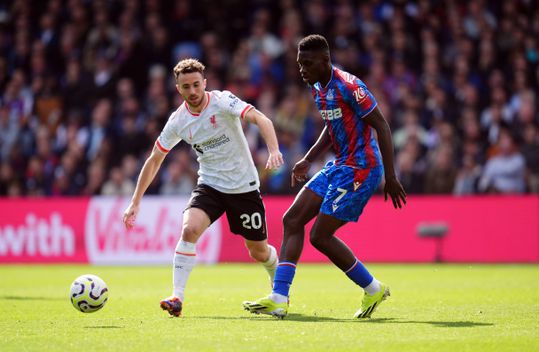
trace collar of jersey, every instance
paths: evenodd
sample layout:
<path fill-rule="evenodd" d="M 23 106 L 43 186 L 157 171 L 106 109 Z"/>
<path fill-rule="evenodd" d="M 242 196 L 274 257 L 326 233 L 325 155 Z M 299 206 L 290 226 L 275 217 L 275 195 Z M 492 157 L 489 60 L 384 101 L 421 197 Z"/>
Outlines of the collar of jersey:
<path fill-rule="evenodd" d="M 188 105 L 187 102 L 184 102 L 187 110 L 191 115 L 196 116 L 200 116 L 200 115 L 208 106 L 210 102 L 211 96 L 209 92 L 206 92 L 207 100 L 206 104 L 202 110 L 201 109 L 200 113 L 195 113 L 190 110 Z"/>
<path fill-rule="evenodd" d="M 321 82 L 316 82 L 314 86 L 318 91 L 321 91 L 327 89 L 331 83 L 333 79 L 335 67 L 333 65 L 332 67 L 330 79 L 328 82 L 325 87 L 322 87 L 320 83 Z"/>

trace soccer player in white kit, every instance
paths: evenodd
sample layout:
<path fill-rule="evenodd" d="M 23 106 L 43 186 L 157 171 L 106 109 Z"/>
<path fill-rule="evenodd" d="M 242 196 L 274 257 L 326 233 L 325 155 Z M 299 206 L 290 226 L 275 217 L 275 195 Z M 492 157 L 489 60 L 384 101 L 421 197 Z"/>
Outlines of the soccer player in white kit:
<path fill-rule="evenodd" d="M 226 213 L 231 231 L 243 237 L 251 258 L 263 264 L 273 282 L 278 259 L 275 248 L 267 243 L 267 236 L 264 206 L 258 189 L 260 184 L 258 175 L 241 124 L 242 119 L 257 125 L 269 151 L 266 168 L 275 169 L 281 166 L 283 162 L 273 124 L 264 114 L 227 91 L 206 91 L 206 80 L 204 76 L 204 65 L 195 59 L 183 59 L 174 68 L 177 90 L 185 101 L 170 117 L 154 146 L 140 173 L 131 202 L 123 214 L 123 222 L 128 229 L 132 228 L 139 209 L 141 198 L 157 173 L 167 153 L 182 140 L 192 145 L 200 165 L 198 183 L 184 212 L 181 236 L 175 249 L 173 272 L 173 295 L 160 302 L 161 308 L 168 311 L 170 315 L 179 317 L 182 310 L 186 283 L 196 261 L 196 243 L 205 230 L 224 213 Z"/>

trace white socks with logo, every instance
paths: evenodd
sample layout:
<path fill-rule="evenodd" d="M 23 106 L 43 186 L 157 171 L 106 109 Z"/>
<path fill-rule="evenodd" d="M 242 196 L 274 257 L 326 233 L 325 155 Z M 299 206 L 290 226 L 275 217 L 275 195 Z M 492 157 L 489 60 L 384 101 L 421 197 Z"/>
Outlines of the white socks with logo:
<path fill-rule="evenodd" d="M 173 295 L 180 298 L 183 302 L 185 288 L 188 278 L 192 270 L 196 263 L 196 244 L 180 240 L 177 244 L 174 257 L 173 274 Z M 278 262 L 278 257 L 276 249 L 273 246 L 269 245 L 270 253 L 269 259 L 262 263 L 270 278 L 272 286 Z"/>
<path fill-rule="evenodd" d="M 269 259 L 262 263 L 262 264 L 268 273 L 269 276 L 273 287 L 273 284 L 274 278 L 278 263 L 278 257 L 276 249 L 271 245 L 268 245 L 268 246 L 270 250 L 270 254 Z"/>
<path fill-rule="evenodd" d="M 184 298 L 184 291 L 189 276 L 196 263 L 196 244 L 180 240 L 176 247 L 173 266 L 173 295 L 180 298 L 183 302 Z"/>

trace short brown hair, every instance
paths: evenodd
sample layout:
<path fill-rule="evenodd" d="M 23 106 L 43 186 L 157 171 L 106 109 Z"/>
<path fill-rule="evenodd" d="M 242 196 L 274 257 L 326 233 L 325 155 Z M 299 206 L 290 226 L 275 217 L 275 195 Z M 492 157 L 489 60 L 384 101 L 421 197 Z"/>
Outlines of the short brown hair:
<path fill-rule="evenodd" d="M 189 73 L 198 72 L 204 75 L 205 66 L 200 62 L 196 59 L 192 58 L 188 58 L 180 61 L 176 65 L 173 70 L 175 78 L 178 79 L 179 75 Z"/>

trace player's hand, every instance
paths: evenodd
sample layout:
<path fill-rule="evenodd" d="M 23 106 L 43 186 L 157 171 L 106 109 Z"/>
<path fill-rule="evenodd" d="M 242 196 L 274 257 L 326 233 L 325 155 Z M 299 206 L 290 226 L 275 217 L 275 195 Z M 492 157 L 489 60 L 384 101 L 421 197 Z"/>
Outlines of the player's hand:
<path fill-rule="evenodd" d="M 278 169 L 284 163 L 283 158 L 281 153 L 278 149 L 276 152 L 270 152 L 266 165 L 265 169 Z"/>
<path fill-rule="evenodd" d="M 132 229 L 134 226 L 135 220 L 139 210 L 139 206 L 134 204 L 135 203 L 130 203 L 126 210 L 124 211 L 123 218 L 123 222 L 125 226 L 128 230 Z"/>
<path fill-rule="evenodd" d="M 390 196 L 394 206 L 394 208 L 402 208 L 406 203 L 406 193 L 403 187 L 395 176 L 387 177 L 384 189 L 384 197 L 386 202 L 389 195 Z"/>
<path fill-rule="evenodd" d="M 296 182 L 305 182 L 307 175 L 307 173 L 311 165 L 311 162 L 305 159 L 301 159 L 301 160 L 297 162 L 294 166 L 292 170 L 291 179 L 291 185 L 293 188 L 296 184 Z"/>

